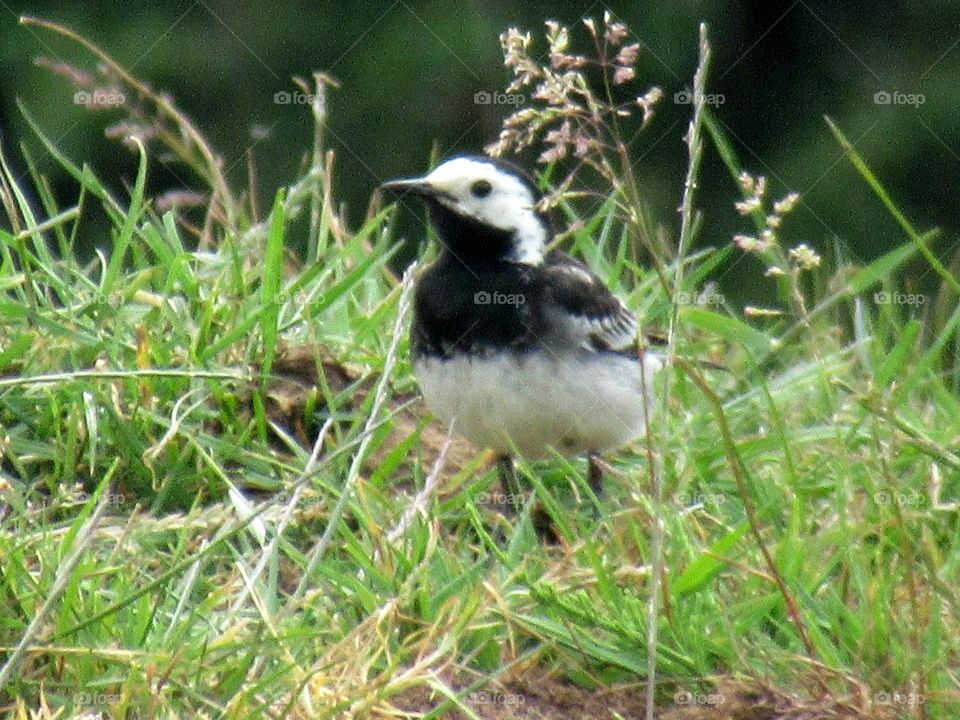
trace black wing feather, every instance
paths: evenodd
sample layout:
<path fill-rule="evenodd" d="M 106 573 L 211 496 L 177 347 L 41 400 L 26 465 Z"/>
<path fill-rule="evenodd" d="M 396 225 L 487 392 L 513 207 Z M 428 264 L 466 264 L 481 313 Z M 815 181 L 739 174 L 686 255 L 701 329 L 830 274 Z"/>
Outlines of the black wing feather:
<path fill-rule="evenodd" d="M 543 268 L 545 293 L 548 300 L 557 306 L 568 318 L 566 331 L 573 333 L 582 347 L 596 350 L 629 353 L 635 353 L 637 348 L 637 321 L 629 310 L 586 265 L 562 252 L 554 251 L 546 256 Z"/>

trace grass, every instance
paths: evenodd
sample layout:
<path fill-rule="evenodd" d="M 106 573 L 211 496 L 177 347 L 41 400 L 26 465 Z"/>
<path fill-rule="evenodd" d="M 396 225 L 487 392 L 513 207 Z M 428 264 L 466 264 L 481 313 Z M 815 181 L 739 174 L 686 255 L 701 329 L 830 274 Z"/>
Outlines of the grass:
<path fill-rule="evenodd" d="M 494 473 L 470 452 L 424 422 L 407 358 L 405 315 L 410 286 L 390 269 L 397 243 L 389 207 L 348 233 L 331 194 L 333 159 L 321 146 L 324 108 L 315 107 L 316 143 L 305 176 L 276 193 L 268 218 L 234 195 L 201 138 L 184 148 L 210 186 L 210 212 L 193 226 L 144 192 L 155 155 L 137 140 L 138 176 L 123 196 L 58 152 L 34 122 L 40 141 L 76 181 L 76 202 L 60 208 L 28 153 L 29 177 L 17 179 L 3 158 L 0 236 L 0 704 L 12 717 L 72 717 L 93 711 L 112 717 L 403 717 L 403 707 L 430 717 L 497 717 L 538 698 L 536 684 L 562 681 L 584 691 L 623 683 L 640 699 L 654 663 L 656 704 L 685 703 L 696 717 L 733 708 L 730 682 L 778 689 L 798 704 L 826 701 L 864 717 L 953 718 L 960 706 L 958 576 L 960 572 L 957 282 L 934 255 L 936 233 L 916 231 L 834 123 L 828 127 L 904 234 L 903 243 L 863 268 L 837 257 L 807 276 L 805 316 L 790 312 L 797 285 L 779 284 L 785 314 L 749 319 L 725 304 L 675 306 L 654 272 L 633 263 L 612 199 L 586 216 L 567 203 L 559 211 L 574 229 L 567 245 L 592 265 L 648 322 L 673 325 L 679 356 L 721 358 L 729 374 L 680 360 L 669 373 L 669 400 L 656 419 L 655 491 L 645 442 L 611 458 L 605 497 L 592 497 L 580 465 L 560 460 L 521 467 L 560 535 L 557 546 L 538 539 L 529 508 L 513 523 L 491 508 Z M 730 250 L 661 259 L 684 291 L 695 293 Z M 942 279 L 943 291 L 926 305 L 893 303 L 919 259 Z M 112 222 L 103 252 L 84 262 L 72 248 L 91 206 Z M 743 169 L 719 124 L 703 114 L 705 152 L 719 152 L 736 180 Z M 285 248 L 304 222 L 312 229 L 308 255 L 298 261 Z M 183 123 L 183 114 L 163 98 L 162 122 Z M 306 374 L 291 405 L 280 383 Z M 692 201 L 685 203 L 684 233 L 696 227 Z M 147 86 L 126 84 L 146 102 L 154 101 Z"/>

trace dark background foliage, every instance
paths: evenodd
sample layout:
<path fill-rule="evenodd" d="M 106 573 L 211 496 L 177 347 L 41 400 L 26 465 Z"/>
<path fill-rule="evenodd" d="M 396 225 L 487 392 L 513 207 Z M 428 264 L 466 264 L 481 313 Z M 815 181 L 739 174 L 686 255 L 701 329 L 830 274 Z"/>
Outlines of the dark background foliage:
<path fill-rule="evenodd" d="M 774 198 L 794 189 L 805 199 L 783 227 L 789 243 L 804 241 L 829 254 L 838 241 L 862 262 L 905 239 L 847 162 L 823 122 L 824 114 L 833 117 L 919 228 L 942 227 L 936 251 L 949 262 L 957 234 L 957 171 L 960 166 L 960 2 L 948 0 L 903 3 L 800 0 L 790 3 L 659 0 L 608 4 L 559 0 L 545 5 L 512 1 L 343 3 L 335 2 L 189 0 L 143 4 L 109 1 L 92 5 L 0 1 L 0 139 L 19 172 L 26 169 L 17 144 L 27 141 L 65 204 L 75 202 L 76 188 L 40 150 L 15 105 L 19 97 L 63 150 L 77 162 L 88 162 L 119 190 L 135 176 L 135 155 L 102 131 L 119 117 L 118 111 L 91 112 L 75 104 L 70 83 L 34 63 L 37 56 L 94 69 L 92 59 L 58 36 L 17 24 L 21 13 L 56 20 L 90 38 L 139 78 L 172 95 L 222 155 L 235 188 L 246 183 L 246 151 L 254 147 L 261 207 L 267 207 L 276 188 L 295 179 L 311 141 L 311 118 L 305 105 L 275 103 L 276 92 L 298 90 L 289 79 L 321 69 L 341 82 L 331 94 L 327 144 L 337 151 L 336 185 L 353 225 L 362 220 L 371 191 L 383 179 L 424 171 L 433 146 L 442 155 L 476 151 L 494 139 L 510 105 L 476 104 L 475 93 L 501 91 L 508 79 L 498 44 L 498 34 L 512 24 L 535 34 L 534 52 L 544 52 L 543 21 L 551 17 L 574 27 L 573 49 L 587 49 L 579 18 L 610 11 L 626 23 L 642 45 L 636 81 L 637 93 L 658 84 L 666 95 L 636 148 L 636 168 L 654 217 L 674 233 L 686 159 L 683 137 L 691 108 L 674 102 L 674 94 L 689 86 L 696 62 L 698 22 L 707 21 L 714 52 L 709 85 L 724 101 L 715 109 L 747 169 L 767 176 Z M 712 149 L 705 157 L 700 202 L 706 218 L 698 244 L 723 246 L 748 225 L 732 208 L 737 191 Z M 189 170 L 154 158 L 151 192 L 199 185 Z M 725 290 L 738 296 L 744 277 L 756 277 L 757 267 L 751 259 L 730 264 L 722 279 Z M 878 91 L 923 96 L 922 104 L 877 104 Z"/>

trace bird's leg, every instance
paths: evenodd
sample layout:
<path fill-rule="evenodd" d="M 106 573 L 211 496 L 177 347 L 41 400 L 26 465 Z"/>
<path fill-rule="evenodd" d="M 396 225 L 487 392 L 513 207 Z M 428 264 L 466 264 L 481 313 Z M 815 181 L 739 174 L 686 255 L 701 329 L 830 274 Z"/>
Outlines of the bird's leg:
<path fill-rule="evenodd" d="M 588 467 L 587 480 L 590 487 L 598 501 L 602 496 L 602 482 L 603 474 L 599 462 L 599 456 L 594 453 L 588 453 Z M 593 514 L 596 521 L 600 518 L 600 507 L 598 502 L 593 504 Z"/>
<path fill-rule="evenodd" d="M 588 454 L 588 472 L 587 479 L 590 487 L 599 500 L 602 495 L 602 471 L 599 462 L 599 456 L 594 453 Z"/>
<path fill-rule="evenodd" d="M 507 500 L 507 504 L 514 512 L 521 506 L 520 495 L 520 489 L 516 474 L 513 458 L 509 455 L 505 454 L 499 456 L 497 462 L 498 474 L 501 490 L 505 495 Z"/>

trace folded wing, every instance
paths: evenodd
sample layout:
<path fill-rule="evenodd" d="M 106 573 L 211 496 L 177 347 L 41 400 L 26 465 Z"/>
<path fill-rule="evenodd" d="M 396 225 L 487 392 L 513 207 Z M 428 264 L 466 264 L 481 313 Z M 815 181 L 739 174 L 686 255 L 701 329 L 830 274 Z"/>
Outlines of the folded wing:
<path fill-rule="evenodd" d="M 586 265 L 562 252 L 554 251 L 547 256 L 543 267 L 545 292 L 545 298 L 556 322 L 563 324 L 567 335 L 572 336 L 581 347 L 597 351 L 637 354 L 637 320 L 628 309 Z"/>

